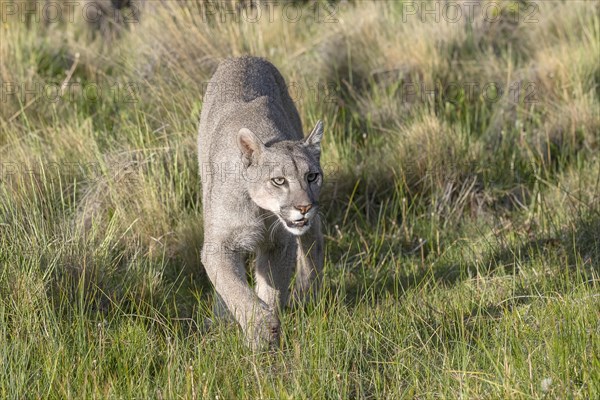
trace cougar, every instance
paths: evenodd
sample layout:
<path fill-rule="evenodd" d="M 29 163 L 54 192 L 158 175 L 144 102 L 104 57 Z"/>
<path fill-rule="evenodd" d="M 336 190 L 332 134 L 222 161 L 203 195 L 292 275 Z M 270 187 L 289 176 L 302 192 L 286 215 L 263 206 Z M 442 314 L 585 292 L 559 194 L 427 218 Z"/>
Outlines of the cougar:
<path fill-rule="evenodd" d="M 204 240 L 201 259 L 216 292 L 213 311 L 216 318 L 232 318 L 239 323 L 250 346 L 255 350 L 275 345 L 279 342 L 280 328 L 279 312 L 287 304 L 295 271 L 294 296 L 303 299 L 311 297 L 320 285 L 324 256 L 318 198 L 324 181 L 320 161 L 323 125 L 320 120 L 308 136 L 304 137 L 300 117 L 287 89 L 285 80 L 273 64 L 261 58 L 245 56 L 222 61 L 206 87 L 200 119 L 198 141 L 199 163 L 202 186 L 202 199 L 204 226 Z M 253 252 L 256 260 L 254 291 L 249 284 L 245 269 L 247 258 Z"/>

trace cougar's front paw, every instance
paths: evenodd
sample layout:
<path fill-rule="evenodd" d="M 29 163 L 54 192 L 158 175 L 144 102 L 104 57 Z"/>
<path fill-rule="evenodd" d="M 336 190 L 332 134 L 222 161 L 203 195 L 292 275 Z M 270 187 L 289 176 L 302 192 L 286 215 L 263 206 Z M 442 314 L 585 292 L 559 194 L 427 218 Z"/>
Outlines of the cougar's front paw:
<path fill-rule="evenodd" d="M 261 351 L 276 347 L 279 345 L 280 335 L 280 321 L 274 313 L 269 312 L 256 319 L 256 321 L 250 325 L 246 332 L 246 337 L 249 345 L 253 351 Z"/>

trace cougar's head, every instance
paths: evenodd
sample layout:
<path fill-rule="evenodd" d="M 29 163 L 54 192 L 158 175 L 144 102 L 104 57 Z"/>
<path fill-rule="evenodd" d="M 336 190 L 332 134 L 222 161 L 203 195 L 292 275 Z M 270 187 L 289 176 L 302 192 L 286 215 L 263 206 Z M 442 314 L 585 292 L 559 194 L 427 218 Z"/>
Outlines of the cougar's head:
<path fill-rule="evenodd" d="M 261 208 L 273 212 L 281 221 L 286 229 L 294 235 L 301 235 L 307 231 L 318 212 L 318 199 L 323 181 L 322 171 L 320 165 L 320 144 L 323 133 L 323 123 L 319 120 L 315 127 L 308 137 L 299 141 L 282 141 L 266 147 L 253 132 L 243 127 L 236 136 L 242 155 L 244 180 L 248 185 L 248 191 L 252 200 Z"/>

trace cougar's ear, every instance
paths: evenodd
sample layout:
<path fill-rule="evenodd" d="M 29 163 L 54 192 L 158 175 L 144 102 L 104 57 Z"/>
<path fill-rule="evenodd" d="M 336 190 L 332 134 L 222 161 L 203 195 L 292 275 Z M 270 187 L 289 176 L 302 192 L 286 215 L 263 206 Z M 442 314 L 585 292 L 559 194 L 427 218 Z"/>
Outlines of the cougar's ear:
<path fill-rule="evenodd" d="M 242 157 L 247 165 L 251 165 L 253 158 L 260 154 L 264 149 L 264 145 L 261 141 L 253 132 L 246 128 L 241 128 L 237 135 L 237 143 L 242 153 Z"/>
<path fill-rule="evenodd" d="M 313 148 L 317 151 L 321 153 L 321 140 L 323 137 L 323 123 L 319 120 L 308 137 L 304 140 L 304 144 Z"/>

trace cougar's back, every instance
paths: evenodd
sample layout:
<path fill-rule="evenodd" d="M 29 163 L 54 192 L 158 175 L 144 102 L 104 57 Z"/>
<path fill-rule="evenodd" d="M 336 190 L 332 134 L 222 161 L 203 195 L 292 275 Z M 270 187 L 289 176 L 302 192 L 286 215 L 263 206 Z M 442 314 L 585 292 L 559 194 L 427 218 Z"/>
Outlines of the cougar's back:
<path fill-rule="evenodd" d="M 199 129 L 199 151 L 201 162 L 213 162 L 238 152 L 235 142 L 235 136 L 240 128 L 249 128 L 267 145 L 283 140 L 300 140 L 303 136 L 300 118 L 293 102 L 287 90 L 286 83 L 277 68 L 263 58 L 245 56 L 243 57 L 226 59 L 220 63 L 216 71 L 206 87 Z"/>

